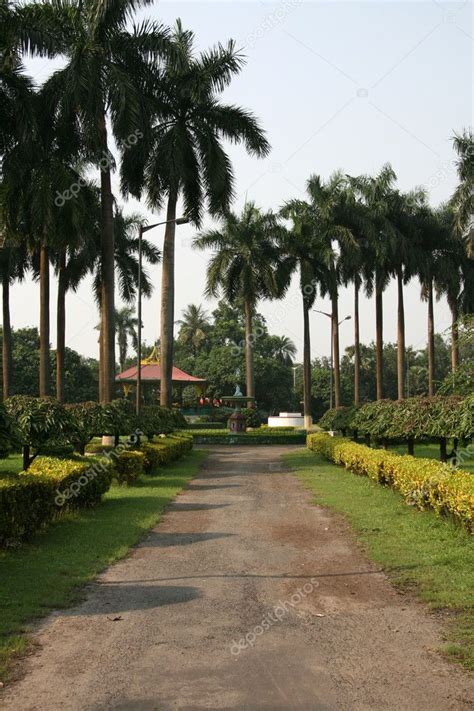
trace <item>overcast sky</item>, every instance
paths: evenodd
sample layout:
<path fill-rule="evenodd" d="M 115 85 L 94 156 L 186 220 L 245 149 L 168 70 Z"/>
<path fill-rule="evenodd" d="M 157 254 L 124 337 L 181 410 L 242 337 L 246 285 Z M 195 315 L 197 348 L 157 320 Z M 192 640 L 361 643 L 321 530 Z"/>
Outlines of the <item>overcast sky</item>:
<path fill-rule="evenodd" d="M 248 157 L 241 147 L 229 147 L 237 178 L 236 210 L 242 207 L 246 197 L 265 209 L 278 209 L 286 199 L 303 196 L 307 178 L 315 172 L 325 178 L 338 168 L 350 174 L 374 173 L 386 162 L 393 164 L 401 191 L 425 185 L 434 206 L 449 198 L 456 184 L 451 134 L 472 124 L 472 58 L 473 44 L 472 5 L 468 2 L 383 2 L 306 2 L 302 0 L 284 0 L 280 2 L 220 2 L 160 2 L 140 13 L 171 25 L 180 16 L 185 27 L 194 30 L 200 50 L 233 37 L 248 59 L 246 67 L 225 94 L 225 99 L 252 110 L 260 119 L 273 148 L 265 161 Z M 176 264 L 176 319 L 188 303 L 202 303 L 207 256 L 192 249 L 193 228 L 187 225 L 178 228 Z M 77 293 L 67 296 L 67 344 L 85 355 L 98 357 L 97 331 L 98 313 L 91 294 L 90 282 L 86 281 Z M 290 336 L 302 352 L 302 321 L 300 300 L 295 282 L 284 302 L 264 302 L 258 308 L 266 316 L 271 332 Z M 39 285 L 29 282 L 12 288 L 12 320 L 15 328 L 38 324 Z M 426 305 L 420 302 L 417 282 L 406 287 L 407 344 L 422 348 L 426 340 Z M 143 307 L 144 340 L 151 343 L 159 334 L 160 266 L 150 270 L 156 291 Z M 328 318 L 312 313 L 312 357 L 330 352 Z M 385 340 L 396 339 L 396 292 L 392 285 L 385 294 Z M 361 306 L 361 338 L 365 342 L 373 341 L 375 329 L 374 302 L 365 299 Z M 39 84 L 50 73 L 51 62 L 37 59 L 28 62 L 28 70 Z M 435 308 L 436 330 L 442 332 L 449 326 L 449 311 L 443 299 Z M 341 291 L 340 316 L 352 313 L 353 294 L 351 289 Z M 352 325 L 350 321 L 341 326 L 341 345 L 343 349 L 352 343 Z M 162 214 L 151 215 L 144 204 L 128 203 L 126 210 L 140 209 L 149 220 L 164 218 Z M 55 347 L 55 285 L 52 289 L 52 343 Z M 159 228 L 150 234 L 161 247 L 163 235 Z M 315 307 L 328 311 L 329 303 L 319 299 Z"/>

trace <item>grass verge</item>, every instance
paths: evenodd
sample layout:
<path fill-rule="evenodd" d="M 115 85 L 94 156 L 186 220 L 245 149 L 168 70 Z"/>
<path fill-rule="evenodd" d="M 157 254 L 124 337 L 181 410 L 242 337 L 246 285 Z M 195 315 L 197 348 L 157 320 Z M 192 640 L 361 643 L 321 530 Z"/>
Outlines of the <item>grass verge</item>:
<path fill-rule="evenodd" d="M 0 680 L 5 680 L 13 657 L 28 647 L 28 626 L 34 619 L 45 615 L 53 609 L 67 607 L 79 599 L 81 586 L 90 581 L 105 567 L 126 555 L 128 551 L 159 519 L 164 508 L 196 473 L 206 453 L 194 451 L 181 460 L 160 470 L 159 474 L 144 477 L 133 487 L 113 486 L 105 496 L 102 504 L 95 508 L 68 515 L 35 537 L 31 542 L 16 549 L 0 550 Z"/>
<path fill-rule="evenodd" d="M 372 559 L 381 565 L 395 583 L 413 589 L 420 598 L 431 606 L 449 612 L 444 653 L 463 664 L 467 668 L 474 670 L 474 549 L 473 538 L 459 526 L 428 511 L 419 511 L 409 507 L 398 493 L 387 487 L 383 487 L 367 478 L 358 476 L 326 460 L 312 451 L 285 453 L 284 458 L 310 492 L 314 494 L 316 502 L 329 507 L 344 515 L 351 524 Z"/>

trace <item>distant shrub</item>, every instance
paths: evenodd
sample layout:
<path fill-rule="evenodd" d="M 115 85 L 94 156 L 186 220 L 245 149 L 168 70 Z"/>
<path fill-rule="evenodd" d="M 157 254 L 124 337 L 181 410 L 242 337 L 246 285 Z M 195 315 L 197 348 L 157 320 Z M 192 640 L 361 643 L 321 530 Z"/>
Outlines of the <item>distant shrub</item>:
<path fill-rule="evenodd" d="M 255 408 L 242 408 L 241 412 L 246 417 L 246 423 L 247 427 L 251 427 L 256 428 L 260 427 L 262 420 L 260 412 Z"/>

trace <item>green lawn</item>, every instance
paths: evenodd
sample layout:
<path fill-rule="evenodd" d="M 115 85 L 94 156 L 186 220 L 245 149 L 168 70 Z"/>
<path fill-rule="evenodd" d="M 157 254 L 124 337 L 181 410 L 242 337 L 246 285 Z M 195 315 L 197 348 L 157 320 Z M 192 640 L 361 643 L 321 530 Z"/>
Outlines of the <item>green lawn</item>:
<path fill-rule="evenodd" d="M 6 474 L 11 473 L 19 473 L 22 469 L 22 454 L 13 454 L 8 457 L 0 460 L 0 478 Z"/>
<path fill-rule="evenodd" d="M 439 444 L 415 444 L 415 456 L 420 457 L 431 458 L 439 460 L 440 453 Z M 469 451 L 459 446 L 459 450 L 464 452 L 462 462 L 458 465 L 464 470 L 474 473 L 474 454 L 470 454 L 470 451 L 474 452 L 474 447 Z M 391 445 L 390 449 L 400 454 L 407 454 L 407 445 Z M 452 447 L 452 443 L 448 445 L 448 450 L 450 453 Z"/>
<path fill-rule="evenodd" d="M 194 451 L 180 461 L 161 469 L 159 475 L 143 477 L 137 486 L 129 487 L 114 486 L 105 496 L 103 503 L 95 508 L 68 515 L 34 538 L 31 542 L 13 550 L 0 550 L 0 680 L 6 677 L 10 660 L 15 653 L 23 651 L 28 645 L 28 623 L 54 609 L 69 606 L 80 597 L 81 586 L 92 579 L 108 565 L 125 556 L 127 552 L 158 520 L 164 508 L 196 473 L 205 453 Z"/>
<path fill-rule="evenodd" d="M 328 462 L 311 451 L 288 453 L 284 458 L 309 490 L 315 495 L 315 501 L 341 513 L 349 520 L 371 559 L 381 565 L 395 583 L 413 589 L 421 599 L 436 608 L 450 609 L 451 613 L 444 652 L 474 670 L 474 548 L 473 537 L 450 521 L 436 516 L 433 512 L 416 510 L 406 504 L 398 493 Z"/>

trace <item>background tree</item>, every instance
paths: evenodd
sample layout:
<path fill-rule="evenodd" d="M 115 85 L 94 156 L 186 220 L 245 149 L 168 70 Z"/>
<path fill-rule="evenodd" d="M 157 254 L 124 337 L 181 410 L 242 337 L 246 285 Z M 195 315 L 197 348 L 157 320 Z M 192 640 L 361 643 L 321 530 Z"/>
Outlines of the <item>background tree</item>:
<path fill-rule="evenodd" d="M 183 318 L 177 322 L 180 326 L 178 338 L 179 341 L 190 346 L 195 357 L 199 349 L 208 338 L 210 325 L 207 313 L 201 305 L 189 304 L 183 312 Z"/>
<path fill-rule="evenodd" d="M 390 164 L 385 164 L 376 176 L 359 176 L 351 179 L 352 188 L 364 203 L 369 211 L 373 225 L 370 237 L 370 254 L 367 254 L 367 275 L 371 275 L 366 281 L 366 290 L 369 297 L 375 292 L 376 334 L 376 367 L 377 399 L 382 399 L 384 395 L 383 380 L 383 293 L 389 283 L 392 269 L 390 245 L 394 237 L 394 229 L 389 218 L 389 198 L 393 191 L 396 176 Z"/>
<path fill-rule="evenodd" d="M 277 240 L 282 231 L 274 214 L 270 212 L 264 214 L 252 203 L 247 203 L 240 216 L 229 212 L 222 224 L 222 230 L 216 229 L 201 233 L 195 238 L 194 245 L 200 249 L 211 249 L 215 252 L 208 265 L 206 295 L 215 297 L 221 291 L 226 299 L 232 304 L 237 298 L 243 301 L 245 330 L 246 394 L 250 398 L 255 398 L 254 352 L 254 342 L 256 338 L 253 326 L 253 320 L 258 300 L 262 298 L 274 298 L 283 294 L 283 290 L 280 286 L 277 273 L 280 263 Z M 249 400 L 249 407 L 253 407 L 253 402 Z"/>
<path fill-rule="evenodd" d="M 118 347 L 119 349 L 119 364 L 121 373 L 125 370 L 127 357 L 129 338 L 131 339 L 133 348 L 136 350 L 137 346 L 137 333 L 136 328 L 138 324 L 138 319 L 134 316 L 135 310 L 129 306 L 125 306 L 115 312 L 115 323 Z"/>
<path fill-rule="evenodd" d="M 46 82 L 44 90 L 49 99 L 52 112 L 60 117 L 60 121 L 67 126 L 78 123 L 83 131 L 85 149 L 91 162 L 100 167 L 101 215 L 101 295 L 100 299 L 101 319 L 101 401 L 110 402 L 115 386 L 115 359 L 114 296 L 115 274 L 114 215 L 111 174 L 115 164 L 109 149 L 107 121 L 110 123 L 118 149 L 122 155 L 130 143 L 143 135 L 152 87 L 156 90 L 157 74 L 154 69 L 162 55 L 169 47 L 167 31 L 158 24 L 145 20 L 129 29 L 129 23 L 136 9 L 147 2 L 128 0 L 104 3 L 99 0 L 86 0 L 78 5 L 55 5 L 56 52 L 66 56 L 66 64 Z"/>
<path fill-rule="evenodd" d="M 459 134 L 454 135 L 453 142 L 455 150 L 458 155 L 457 166 L 459 183 L 453 195 L 451 200 L 454 212 L 454 223 L 458 236 L 462 236 L 464 240 L 468 256 L 472 257 L 474 254 L 474 227 L 473 223 L 474 209 L 474 138 L 472 130 L 468 129 Z"/>
<path fill-rule="evenodd" d="M 128 152 L 123 163 L 124 189 L 139 197 L 145 185 L 150 205 L 158 210 L 166 199 L 166 227 L 164 240 L 161 291 L 160 344 L 161 354 L 161 404 L 170 407 L 172 397 L 173 337 L 174 315 L 174 289 L 176 212 L 179 196 L 183 197 L 185 215 L 199 228 L 201 224 L 203 210 L 206 203 L 211 215 L 222 215 L 229 209 L 233 194 L 234 179 L 231 162 L 222 145 L 222 138 L 234 143 L 242 143 L 250 154 L 263 157 L 269 153 L 269 145 L 257 121 L 249 111 L 219 101 L 219 95 L 242 69 L 243 60 L 230 41 L 225 48 L 221 45 L 197 56 L 194 47 L 194 33 L 184 30 L 178 20 L 172 36 L 173 52 L 168 55 L 160 79 L 160 93 L 155 106 L 156 111 L 148 142 L 144 141 Z"/>
<path fill-rule="evenodd" d="M 3 395 L 4 399 L 9 398 L 13 377 L 12 334 L 10 312 L 10 287 L 13 282 L 17 280 L 23 280 L 27 271 L 31 265 L 24 241 L 16 242 L 10 238 L 0 250 L 0 269 L 2 285 L 2 312 L 3 316 L 2 339 L 2 377 Z"/>
<path fill-rule="evenodd" d="M 283 257 L 281 271 L 283 280 L 289 280 L 294 272 L 298 272 L 303 310 L 303 399 L 304 421 L 306 429 L 310 429 L 312 423 L 311 382 L 311 344 L 309 312 L 314 304 L 318 288 L 322 281 L 330 263 L 333 258 L 333 253 L 327 242 L 321 238 L 317 230 L 317 223 L 312 206 L 307 202 L 300 200 L 294 200 L 287 203 L 281 211 L 282 216 L 290 221 L 291 227 L 287 233 L 282 233 L 280 240 L 280 249 Z"/>

